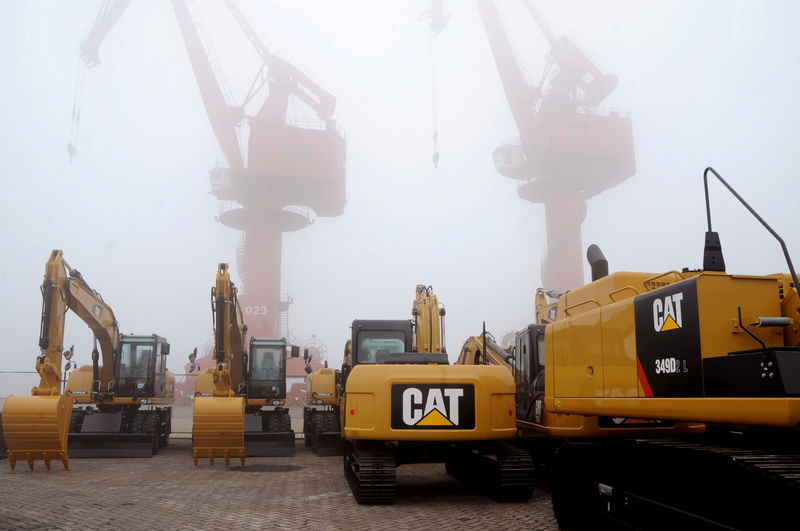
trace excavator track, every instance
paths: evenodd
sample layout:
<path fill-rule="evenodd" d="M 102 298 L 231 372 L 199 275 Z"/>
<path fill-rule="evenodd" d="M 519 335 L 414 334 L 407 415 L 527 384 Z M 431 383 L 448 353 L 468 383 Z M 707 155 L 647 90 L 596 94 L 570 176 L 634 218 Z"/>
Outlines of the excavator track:
<path fill-rule="evenodd" d="M 396 465 L 394 455 L 386 451 L 356 450 L 353 445 L 349 445 L 344 457 L 344 473 L 356 501 L 361 505 L 384 504 L 391 504 L 394 500 L 396 488 Z"/>
<path fill-rule="evenodd" d="M 781 529 L 796 518 L 792 515 L 800 496 L 800 454 L 783 443 L 760 445 L 730 437 L 721 439 L 683 440 L 661 439 L 589 444 L 585 443 L 569 443 L 559 449 L 554 470 L 553 505 L 558 522 L 564 529 L 597 527 L 599 521 L 606 525 L 653 529 L 673 529 L 680 526 L 709 529 Z"/>
<path fill-rule="evenodd" d="M 459 454 L 456 459 L 446 462 L 446 470 L 453 477 L 484 492 L 488 496 L 497 502 L 524 502 L 530 499 L 534 490 L 534 463 L 529 453 L 506 443 L 500 442 L 491 448 L 493 455 L 482 454 L 470 452 Z"/>
<path fill-rule="evenodd" d="M 525 502 L 531 498 L 534 488 L 534 463 L 529 453 L 505 443 L 499 443 L 500 449 L 497 456 L 498 467 L 496 481 L 496 501 L 511 502 Z"/>

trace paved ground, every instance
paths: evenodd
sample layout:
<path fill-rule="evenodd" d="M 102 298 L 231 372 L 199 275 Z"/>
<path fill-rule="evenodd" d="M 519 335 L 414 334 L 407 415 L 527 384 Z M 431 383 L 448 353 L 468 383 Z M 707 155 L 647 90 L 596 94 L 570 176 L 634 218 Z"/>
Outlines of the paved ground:
<path fill-rule="evenodd" d="M 353 499 L 343 475 L 341 457 L 318 458 L 298 439 L 296 457 L 248 458 L 246 467 L 202 464 L 195 468 L 191 462 L 191 440 L 175 432 L 169 446 L 150 459 L 71 459 L 69 472 L 56 462 L 49 472 L 40 461 L 32 472 L 23 461 L 12 472 L 6 460 L 0 460 L 0 529 L 226 529 L 261 529 L 265 527 L 283 529 L 536 529 L 557 530 L 548 494 L 537 490 L 530 502 L 519 504 L 500 504 L 462 485 L 446 474 L 443 464 L 404 465 L 398 468 L 398 490 L 395 504 L 388 506 L 359 506 Z M 176 432 L 192 426 L 184 411 L 177 410 L 173 425 Z"/>

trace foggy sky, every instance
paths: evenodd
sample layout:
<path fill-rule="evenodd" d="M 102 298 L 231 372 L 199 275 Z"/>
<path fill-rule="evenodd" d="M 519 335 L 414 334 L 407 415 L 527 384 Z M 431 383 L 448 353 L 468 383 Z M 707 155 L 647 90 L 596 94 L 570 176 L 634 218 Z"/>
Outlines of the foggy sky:
<path fill-rule="evenodd" d="M 498 337 L 534 321 L 533 302 L 544 245 L 544 208 L 519 199 L 515 182 L 496 173 L 491 154 L 500 143 L 518 136 L 474 2 L 444 2 L 451 20 L 436 41 L 440 165 L 432 166 L 432 38 L 422 15 L 429 2 L 238 2 L 270 50 L 306 72 L 337 98 L 336 118 L 347 137 L 347 204 L 343 214 L 284 236 L 282 288 L 292 296 L 289 329 L 302 344 L 314 336 L 326 346 L 331 365 L 337 367 L 354 318 L 409 319 L 415 284 L 431 285 L 447 311 L 447 347 L 452 362 L 466 337 L 480 333 L 482 322 Z M 182 373 L 187 354 L 211 340 L 210 291 L 219 261 L 234 264 L 239 233 L 215 221 L 219 203 L 210 193 L 208 170 L 223 158 L 206 116 L 170 4 L 162 1 L 134 1 L 100 48 L 101 65 L 85 73 L 77 158 L 71 164 L 66 152 L 78 63 L 78 44 L 86 37 L 100 2 L 0 1 L 0 63 L 3 73 L 3 118 L 0 125 L 4 191 L 0 196 L 0 286 L 4 295 L 0 328 L 6 346 L 0 354 L 0 370 L 33 370 L 40 322 L 42 274 L 50 251 L 57 248 L 114 310 L 123 333 L 159 333 L 172 343 L 169 368 Z M 795 199 L 799 196 L 796 122 L 800 112 L 796 91 L 800 78 L 800 5 L 789 1 L 623 2 L 540 2 L 538 7 L 556 34 L 569 34 L 602 71 L 618 75 L 621 84 L 602 105 L 631 113 L 638 173 L 589 202 L 582 247 L 597 243 L 608 257 L 610 270 L 659 271 L 701 266 L 705 222 L 702 170 L 713 165 L 785 239 L 790 252 L 800 261 Z M 712 215 L 730 273 L 765 274 L 787 270 L 778 245 L 718 183 L 711 183 Z M 220 5 L 200 1 L 198 7 L 235 97 L 241 99 L 259 62 Z M 530 81 L 538 81 L 548 47 L 529 15 L 510 0 L 500 10 Z M 91 331 L 72 314 L 67 323 L 65 346 L 75 344 L 77 361 L 90 362 Z"/>

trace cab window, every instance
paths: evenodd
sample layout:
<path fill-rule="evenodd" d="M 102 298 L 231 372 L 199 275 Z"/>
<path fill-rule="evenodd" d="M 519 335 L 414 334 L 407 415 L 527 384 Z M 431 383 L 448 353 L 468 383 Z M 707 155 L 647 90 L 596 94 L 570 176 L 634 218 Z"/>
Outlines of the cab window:
<path fill-rule="evenodd" d="M 401 353 L 406 351 L 405 344 L 405 334 L 401 331 L 361 331 L 358 336 L 358 342 L 357 359 L 358 363 L 371 364 L 384 363 L 391 353 Z"/>

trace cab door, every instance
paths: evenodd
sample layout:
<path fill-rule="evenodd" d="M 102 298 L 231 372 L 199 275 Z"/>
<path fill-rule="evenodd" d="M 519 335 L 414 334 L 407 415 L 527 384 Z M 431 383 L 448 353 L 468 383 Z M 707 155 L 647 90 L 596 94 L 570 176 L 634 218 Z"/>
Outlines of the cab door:
<path fill-rule="evenodd" d="M 515 343 L 514 369 L 516 385 L 516 399 L 517 419 L 529 422 L 541 423 L 544 392 L 544 325 L 530 325 L 516 334 Z"/>

